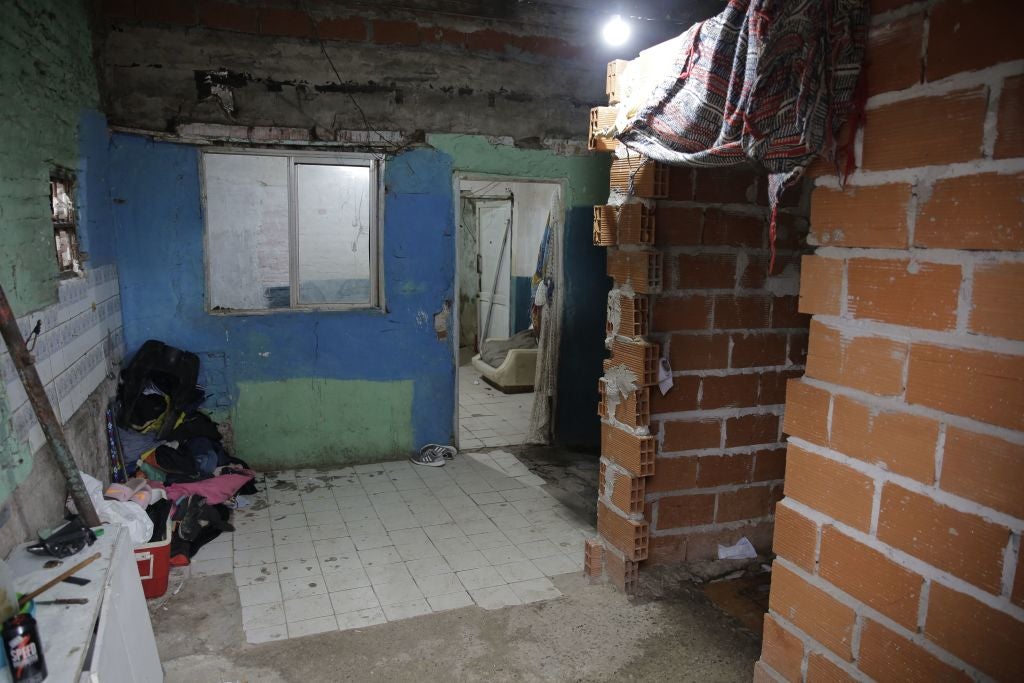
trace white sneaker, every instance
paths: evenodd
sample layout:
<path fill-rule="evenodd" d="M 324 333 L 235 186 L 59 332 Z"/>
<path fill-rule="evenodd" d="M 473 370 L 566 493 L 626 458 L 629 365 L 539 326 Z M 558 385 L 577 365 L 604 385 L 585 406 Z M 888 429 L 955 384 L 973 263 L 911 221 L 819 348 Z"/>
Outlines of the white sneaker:
<path fill-rule="evenodd" d="M 453 447 L 435 444 L 429 444 L 420 449 L 419 454 L 410 455 L 410 460 L 415 464 L 427 466 L 438 467 L 444 466 L 446 459 L 450 459 L 454 457 L 456 451 Z"/>

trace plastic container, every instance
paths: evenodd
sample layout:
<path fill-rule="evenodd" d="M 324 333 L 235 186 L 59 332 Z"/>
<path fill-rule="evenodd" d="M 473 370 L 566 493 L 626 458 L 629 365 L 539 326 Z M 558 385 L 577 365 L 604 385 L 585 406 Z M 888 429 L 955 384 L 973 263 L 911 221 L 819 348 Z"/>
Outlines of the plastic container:
<path fill-rule="evenodd" d="M 143 544 L 136 546 L 134 551 L 144 594 L 147 599 L 159 598 L 165 594 L 168 586 L 170 563 L 170 546 L 173 530 L 172 521 L 168 518 L 165 539 L 161 541 Z"/>

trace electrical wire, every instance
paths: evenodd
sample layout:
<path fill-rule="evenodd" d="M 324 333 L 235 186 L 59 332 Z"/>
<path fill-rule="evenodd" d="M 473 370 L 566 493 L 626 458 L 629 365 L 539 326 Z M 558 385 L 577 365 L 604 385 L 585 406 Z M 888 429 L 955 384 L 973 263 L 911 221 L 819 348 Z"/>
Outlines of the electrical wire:
<path fill-rule="evenodd" d="M 365 130 L 375 133 L 383 144 L 390 150 L 392 154 L 396 154 L 404 149 L 409 144 L 397 145 L 385 137 L 381 131 L 371 125 L 364 111 L 352 93 L 345 91 L 353 105 L 356 109 L 362 121 Z M 324 57 L 335 75 L 339 87 L 344 87 L 343 80 L 326 48 L 325 44 L 319 34 L 316 21 L 303 0 L 300 4 L 310 22 L 314 36 Z"/>

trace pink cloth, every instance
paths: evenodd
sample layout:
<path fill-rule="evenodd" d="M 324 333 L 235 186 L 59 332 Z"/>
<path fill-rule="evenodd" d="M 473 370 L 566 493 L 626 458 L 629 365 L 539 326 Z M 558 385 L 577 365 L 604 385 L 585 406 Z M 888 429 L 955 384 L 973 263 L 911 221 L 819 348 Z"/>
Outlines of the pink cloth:
<path fill-rule="evenodd" d="M 204 480 L 193 482 L 172 484 L 165 487 L 169 500 L 176 501 L 185 496 L 193 494 L 197 494 L 206 498 L 208 504 L 213 505 L 223 503 L 235 495 L 237 491 L 256 475 L 252 472 L 244 469 L 242 473 L 224 474 Z"/>

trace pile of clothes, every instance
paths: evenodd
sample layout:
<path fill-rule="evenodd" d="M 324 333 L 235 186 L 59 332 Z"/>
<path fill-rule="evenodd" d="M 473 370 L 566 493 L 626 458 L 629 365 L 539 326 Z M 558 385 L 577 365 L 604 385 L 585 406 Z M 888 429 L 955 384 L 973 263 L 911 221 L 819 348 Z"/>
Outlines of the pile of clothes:
<path fill-rule="evenodd" d="M 116 398 L 107 409 L 106 425 L 113 483 L 103 493 L 112 514 L 131 515 L 131 505 L 144 510 L 152 524 L 150 538 L 136 538 L 142 531 L 132 533 L 135 543 L 163 542 L 171 529 L 171 565 L 186 565 L 198 549 L 225 531 L 234 531 L 229 522 L 232 508 L 248 506 L 247 496 L 257 493 L 252 481 L 255 475 L 243 460 L 233 457 L 225 447 L 217 423 L 198 409 L 207 396 L 198 382 L 199 356 L 151 339 L 144 344 L 121 373 Z"/>

